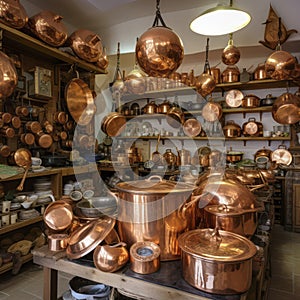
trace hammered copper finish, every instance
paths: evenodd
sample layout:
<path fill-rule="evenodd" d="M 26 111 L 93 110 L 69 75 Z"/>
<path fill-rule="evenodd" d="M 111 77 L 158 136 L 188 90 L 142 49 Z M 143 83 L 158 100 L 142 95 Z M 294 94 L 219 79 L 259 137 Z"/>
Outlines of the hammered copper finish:
<path fill-rule="evenodd" d="M 1 61 L 0 70 L 0 99 L 10 96 L 13 92 L 17 84 L 17 81 L 18 77 L 16 69 L 11 59 L 5 54 L 1 51 L 0 52 L 0 63 Z"/>
<path fill-rule="evenodd" d="M 224 295 L 245 293 L 250 288 L 252 279 L 252 260 L 257 251 L 255 245 L 248 239 L 240 235 L 230 232 L 205 228 L 207 229 L 198 229 L 189 231 L 183 234 L 179 238 L 179 245 L 182 251 L 182 264 L 183 278 L 191 285 L 200 290 L 210 293 Z"/>
<path fill-rule="evenodd" d="M 290 94 L 292 93 L 287 92 L 278 97 L 275 101 L 272 107 L 272 113 L 273 119 L 277 122 L 281 124 L 294 124 L 300 121 L 300 98 L 296 95 Z"/>
<path fill-rule="evenodd" d="M 296 65 L 296 59 L 293 55 L 286 51 L 280 50 L 273 52 L 267 59 L 265 65 L 265 70 L 268 76 L 276 80 L 281 80 L 290 79 L 290 76 Z"/>
<path fill-rule="evenodd" d="M 28 19 L 28 24 L 31 31 L 40 39 L 51 46 L 58 47 L 63 45 L 67 39 L 68 35 L 67 30 L 65 26 L 62 21 L 63 18 L 55 13 L 50 11 L 42 11 L 37 14 L 33 16 Z"/>
<path fill-rule="evenodd" d="M 120 269 L 128 262 L 129 258 L 129 254 L 126 248 L 126 244 L 122 242 L 119 243 L 114 245 L 100 245 L 95 248 L 93 255 L 93 261 L 96 268 L 102 271 L 107 272 L 115 272 Z"/>
<path fill-rule="evenodd" d="M 68 40 L 73 51 L 82 59 L 88 62 L 98 62 L 102 54 L 103 48 L 100 36 L 93 32 L 89 30 L 85 29 L 78 29 L 71 34 Z"/>
<path fill-rule="evenodd" d="M 161 255 L 160 247 L 155 243 L 148 241 L 143 242 L 137 242 L 133 244 L 130 248 L 130 260 L 131 264 L 130 266 L 131 270 L 137 273 L 142 274 L 150 274 L 155 272 L 159 270 L 160 266 L 160 253 Z"/>
<path fill-rule="evenodd" d="M 177 70 L 181 64 L 184 56 L 184 50 L 182 42 L 179 36 L 171 29 L 167 27 L 161 26 L 156 26 L 150 28 L 140 36 L 137 42 L 135 51 L 136 55 L 136 59 L 139 65 L 144 72 L 150 76 L 159 77 L 167 77 Z"/>
<path fill-rule="evenodd" d="M 1 12 L 0 17 L 0 21 L 5 24 L 14 28 L 19 29 L 23 28 L 27 23 L 28 21 L 28 16 L 26 11 L 22 4 L 21 4 L 19 0 L 3 0 L 1 1 L 0 2 L 0 10 Z"/>
<path fill-rule="evenodd" d="M 67 105 L 69 112 L 77 124 L 84 126 L 90 123 L 93 118 L 96 111 L 96 107 L 94 103 L 94 99 L 91 91 L 88 86 L 84 81 L 79 78 L 73 78 L 67 85 L 65 91 L 65 96 L 67 103 Z"/>

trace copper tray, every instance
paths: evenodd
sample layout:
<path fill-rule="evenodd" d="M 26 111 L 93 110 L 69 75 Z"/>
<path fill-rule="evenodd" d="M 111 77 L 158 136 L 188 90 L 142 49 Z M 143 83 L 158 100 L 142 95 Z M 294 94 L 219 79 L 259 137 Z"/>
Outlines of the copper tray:
<path fill-rule="evenodd" d="M 47 207 L 44 213 L 43 218 L 47 226 L 56 231 L 61 231 L 66 229 L 70 226 L 71 226 L 73 218 L 72 206 L 66 202 L 62 200 L 57 200 L 57 201 L 50 203 Z"/>
<path fill-rule="evenodd" d="M 91 221 L 78 228 L 71 234 L 68 246 L 67 245 L 66 252 L 68 259 L 77 259 L 87 254 L 96 248 L 107 236 L 113 228 L 115 224 L 115 219 L 110 218 L 105 216 L 100 219 L 94 220 L 96 221 Z"/>
<path fill-rule="evenodd" d="M 90 123 L 96 111 L 96 107 L 94 103 L 94 100 L 92 92 L 84 81 L 79 78 L 73 78 L 67 85 L 65 91 L 65 97 L 67 101 L 67 105 L 69 112 L 77 124 L 84 126 Z"/>

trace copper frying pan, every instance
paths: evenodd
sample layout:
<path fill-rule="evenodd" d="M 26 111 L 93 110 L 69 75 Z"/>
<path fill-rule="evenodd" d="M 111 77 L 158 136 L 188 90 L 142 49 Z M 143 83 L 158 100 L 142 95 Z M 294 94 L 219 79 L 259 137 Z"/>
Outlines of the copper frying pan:
<path fill-rule="evenodd" d="M 85 126 L 90 123 L 96 111 L 96 107 L 94 103 L 93 93 L 85 82 L 79 78 L 73 78 L 67 85 L 65 91 L 65 98 L 67 102 L 67 106 L 70 113 L 76 123 L 80 125 Z"/>
<path fill-rule="evenodd" d="M 30 167 L 31 167 L 31 153 L 28 149 L 24 148 L 18 148 L 14 154 L 14 160 L 17 165 L 24 168 L 25 170 L 25 172 L 21 181 L 18 187 L 17 188 L 18 191 L 22 191 L 23 190 L 24 182 Z"/>

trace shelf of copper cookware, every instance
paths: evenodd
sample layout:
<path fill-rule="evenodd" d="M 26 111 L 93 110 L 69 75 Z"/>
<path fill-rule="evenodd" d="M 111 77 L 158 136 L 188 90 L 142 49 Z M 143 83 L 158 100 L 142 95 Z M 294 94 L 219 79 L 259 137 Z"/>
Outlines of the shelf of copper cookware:
<path fill-rule="evenodd" d="M 190 86 L 184 86 L 180 87 L 165 89 L 149 91 L 144 92 L 146 93 L 136 94 L 125 94 L 121 97 L 123 102 L 127 102 L 136 100 L 141 99 L 148 99 L 159 98 L 164 99 L 167 97 L 171 97 L 187 95 L 191 95 L 196 94 L 195 88 Z"/>
<path fill-rule="evenodd" d="M 273 88 L 284 88 L 293 86 L 297 86 L 297 85 L 294 81 L 290 80 L 280 80 L 268 79 L 265 79 L 261 80 L 252 80 L 244 83 L 244 82 L 223 83 L 217 84 L 213 92 L 224 92 L 233 89 L 252 90 L 256 89 Z"/>
<path fill-rule="evenodd" d="M 62 62 L 72 64 L 76 64 L 77 67 L 83 69 L 87 71 L 91 71 L 100 74 L 106 74 L 106 71 L 91 63 L 86 62 L 68 53 L 64 52 L 58 48 L 53 47 L 48 45 L 41 41 L 25 33 L 13 28 L 9 27 L 2 23 L 0 23 L 0 30 L 3 30 L 4 45 L 9 43 L 9 42 L 13 43 L 14 47 L 18 45 L 22 46 L 24 51 L 24 46 L 28 47 L 33 51 L 46 56 L 51 57 L 57 61 L 57 63 Z"/>

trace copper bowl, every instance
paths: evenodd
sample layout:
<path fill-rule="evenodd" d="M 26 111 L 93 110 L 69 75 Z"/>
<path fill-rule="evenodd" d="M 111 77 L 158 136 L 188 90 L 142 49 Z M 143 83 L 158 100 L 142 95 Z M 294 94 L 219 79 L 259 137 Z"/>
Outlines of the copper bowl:
<path fill-rule="evenodd" d="M 182 42 L 178 35 L 171 29 L 163 26 L 156 26 L 150 28 L 140 36 L 136 45 L 136 58 L 138 63 L 142 70 L 150 76 L 159 77 L 169 77 L 172 73 L 176 71 L 181 64 L 183 59 L 184 54 L 184 50 Z"/>

